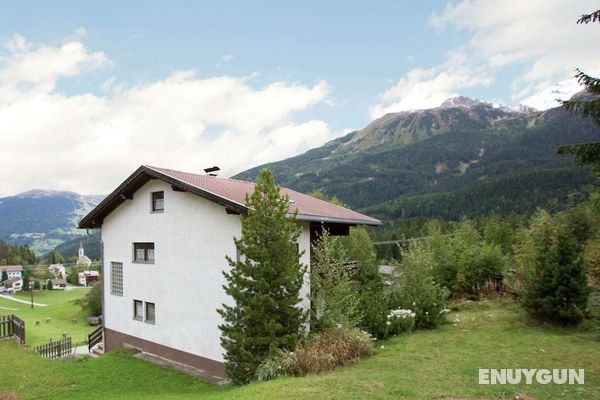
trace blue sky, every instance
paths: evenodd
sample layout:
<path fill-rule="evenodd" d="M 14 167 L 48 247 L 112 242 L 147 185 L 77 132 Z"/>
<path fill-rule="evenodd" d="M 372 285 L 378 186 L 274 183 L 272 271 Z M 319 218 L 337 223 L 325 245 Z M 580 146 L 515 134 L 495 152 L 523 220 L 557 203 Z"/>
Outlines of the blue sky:
<path fill-rule="evenodd" d="M 59 84 L 59 89 L 71 94 L 87 90 L 97 92 L 102 81 L 113 76 L 119 80 L 134 84 L 163 78 L 175 70 L 194 69 L 200 78 L 221 75 L 245 76 L 257 73 L 252 85 L 260 85 L 274 81 L 284 81 L 312 83 L 325 79 L 333 88 L 332 98 L 341 105 L 335 109 L 328 107 L 312 111 L 327 118 L 335 129 L 359 128 L 369 122 L 368 108 L 389 85 L 415 66 L 432 66 L 442 61 L 445 52 L 464 39 L 464 32 L 437 32 L 426 24 L 433 11 L 443 11 L 445 5 L 438 1 L 401 2 L 391 1 L 376 3 L 363 1 L 293 2 L 271 1 L 253 2 L 231 1 L 208 2 L 176 1 L 136 1 L 70 2 L 62 1 L 57 4 L 49 2 L 16 2 L 5 8 L 0 34 L 6 40 L 16 33 L 35 43 L 61 43 L 81 26 L 87 31 L 83 42 L 90 51 L 102 51 L 113 61 L 112 67 L 78 79 L 65 79 Z M 233 59 L 223 62 L 226 55 L 233 55 Z"/>
<path fill-rule="evenodd" d="M 88 156 L 76 166 L 88 172 L 92 166 L 111 166 L 110 171 L 69 177 L 73 162 L 60 162 L 52 169 L 33 168 L 21 178 L 0 174 L 0 196 L 33 187 L 100 193 L 111 189 L 115 182 L 141 163 L 196 170 L 206 164 L 221 163 L 228 175 L 261 163 L 292 156 L 362 126 L 384 113 L 438 106 L 446 97 L 465 95 L 514 107 L 522 103 L 542 109 L 554 106 L 556 97 L 568 97 L 578 89 L 571 78 L 575 66 L 594 72 L 600 65 L 600 56 L 590 52 L 600 38 L 599 27 L 575 25 L 578 14 L 591 11 L 589 2 L 581 0 L 515 1 L 480 1 L 462 0 L 450 2 L 351 1 L 303 2 L 262 1 L 76 2 L 12 2 L 3 6 L 0 31 L 0 117 L 0 156 L 4 162 L 21 159 L 25 148 L 34 160 L 51 161 L 58 152 L 67 156 L 74 148 Z"/>

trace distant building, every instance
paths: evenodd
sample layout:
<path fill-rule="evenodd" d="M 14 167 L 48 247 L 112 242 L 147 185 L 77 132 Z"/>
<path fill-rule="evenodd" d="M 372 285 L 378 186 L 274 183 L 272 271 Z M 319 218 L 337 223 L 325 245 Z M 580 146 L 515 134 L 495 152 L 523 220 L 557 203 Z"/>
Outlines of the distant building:
<path fill-rule="evenodd" d="M 8 277 L 8 279 L 21 278 L 22 278 L 23 269 L 22 265 L 9 265 L 5 266 L 0 266 L 0 275 L 1 277 L 2 272 L 6 272 Z"/>
<path fill-rule="evenodd" d="M 6 280 L 2 282 L 2 284 L 7 292 L 12 293 L 22 290 L 23 281 L 22 278 L 12 278 Z"/>
<path fill-rule="evenodd" d="M 50 279 L 46 282 L 51 283 L 52 289 L 53 290 L 58 290 L 62 289 L 63 291 L 66 287 L 66 280 L 64 279 Z"/>
<path fill-rule="evenodd" d="M 97 271 L 83 271 L 78 274 L 78 280 L 80 285 L 84 286 L 88 286 L 94 283 L 99 280 L 99 272 Z"/>
<path fill-rule="evenodd" d="M 85 252 L 81 241 L 80 244 L 77 265 L 84 265 L 88 267 L 91 266 L 92 262 L 90 258 L 85 255 Z"/>
<path fill-rule="evenodd" d="M 50 272 L 59 278 L 66 278 L 66 271 L 64 265 L 60 264 L 51 264 L 48 268 L 49 272 Z"/>

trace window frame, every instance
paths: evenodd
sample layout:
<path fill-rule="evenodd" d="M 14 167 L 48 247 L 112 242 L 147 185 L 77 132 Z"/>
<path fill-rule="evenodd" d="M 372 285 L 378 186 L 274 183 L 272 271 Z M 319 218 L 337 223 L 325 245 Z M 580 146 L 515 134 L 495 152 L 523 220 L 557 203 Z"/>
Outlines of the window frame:
<path fill-rule="evenodd" d="M 122 297 L 124 293 L 123 270 L 123 263 L 119 262 L 111 262 L 110 265 L 111 268 L 110 273 L 110 291 L 111 295 L 118 296 Z M 120 277 L 115 281 L 115 267 L 118 266 L 117 270 L 120 269 L 119 273 Z M 118 284 L 120 284 L 120 292 L 118 289 Z"/>
<path fill-rule="evenodd" d="M 145 302 L 144 305 L 144 309 L 145 317 L 144 322 L 151 324 L 155 324 L 156 322 L 156 307 L 155 303 L 151 302 Z M 151 319 L 148 318 L 148 305 L 151 305 L 153 309 L 152 314 L 153 314 L 153 318 Z"/>
<path fill-rule="evenodd" d="M 162 213 L 164 212 L 165 192 L 163 191 L 156 191 L 151 193 L 151 212 L 154 213 Z M 156 200 L 162 200 L 162 208 L 156 208 Z M 157 199 L 156 197 L 157 195 L 161 195 L 162 197 Z"/>
<path fill-rule="evenodd" d="M 139 321 L 143 321 L 144 319 L 144 310 L 145 312 L 144 302 L 141 300 L 134 299 L 133 302 L 133 319 Z M 141 313 L 138 314 L 137 310 L 138 312 L 137 305 L 140 304 L 141 306 Z"/>
<path fill-rule="evenodd" d="M 133 258 L 132 263 L 150 264 L 155 264 L 155 242 L 133 242 Z M 144 249 L 144 259 L 140 261 L 137 257 L 137 253 L 138 249 Z M 149 260 L 149 250 L 152 250 L 153 254 L 153 258 Z"/>

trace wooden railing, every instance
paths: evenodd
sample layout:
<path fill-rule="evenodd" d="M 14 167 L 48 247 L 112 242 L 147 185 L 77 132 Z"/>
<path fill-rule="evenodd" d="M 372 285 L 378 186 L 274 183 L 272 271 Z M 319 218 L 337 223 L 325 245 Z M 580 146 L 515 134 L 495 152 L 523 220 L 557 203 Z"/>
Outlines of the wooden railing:
<path fill-rule="evenodd" d="M 21 320 L 21 319 L 14 315 L 5 315 L 0 317 L 0 339 L 10 337 L 16 337 L 20 344 L 25 344 L 25 322 Z"/>
<path fill-rule="evenodd" d="M 71 337 L 66 336 L 62 339 L 56 341 L 52 341 L 46 344 L 40 345 L 35 347 L 36 351 L 45 358 L 53 359 L 55 358 L 59 358 L 72 353 L 72 342 Z"/>
<path fill-rule="evenodd" d="M 92 348 L 103 341 L 103 326 L 98 327 L 98 328 L 88 335 L 88 351 L 91 351 Z"/>
<path fill-rule="evenodd" d="M 13 335 L 14 336 L 18 339 L 21 345 L 26 343 L 25 342 L 25 322 L 15 315 L 12 315 Z"/>

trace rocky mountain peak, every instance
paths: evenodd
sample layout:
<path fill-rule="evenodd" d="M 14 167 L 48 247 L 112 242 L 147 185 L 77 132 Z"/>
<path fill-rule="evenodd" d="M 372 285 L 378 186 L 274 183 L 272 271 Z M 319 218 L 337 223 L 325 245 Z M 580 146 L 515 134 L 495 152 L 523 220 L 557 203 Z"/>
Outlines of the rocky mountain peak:
<path fill-rule="evenodd" d="M 476 105 L 487 104 L 480 100 L 471 98 L 464 96 L 455 96 L 457 97 L 452 97 L 445 100 L 440 106 L 440 108 L 461 107 L 471 107 Z"/>

